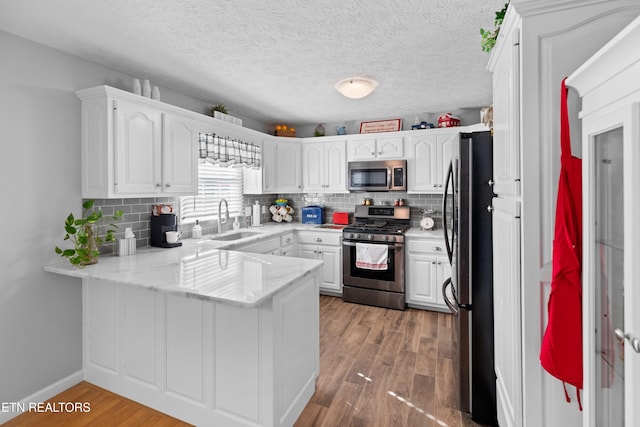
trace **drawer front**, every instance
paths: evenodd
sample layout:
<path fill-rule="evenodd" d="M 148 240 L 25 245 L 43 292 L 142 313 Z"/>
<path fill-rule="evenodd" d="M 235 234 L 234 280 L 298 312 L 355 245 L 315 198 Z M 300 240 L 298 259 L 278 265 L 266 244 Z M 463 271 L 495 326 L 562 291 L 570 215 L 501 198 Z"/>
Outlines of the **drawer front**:
<path fill-rule="evenodd" d="M 307 244 L 313 244 L 330 245 L 337 246 L 341 245 L 342 237 L 342 233 L 328 232 L 304 231 L 299 231 L 297 237 L 298 243 Z"/>
<path fill-rule="evenodd" d="M 291 232 L 285 234 L 280 237 L 280 243 L 282 247 L 289 246 L 294 244 L 294 234 L 295 233 Z"/>
<path fill-rule="evenodd" d="M 408 240 L 406 244 L 408 252 L 421 253 L 425 253 L 439 255 L 446 255 L 446 251 L 445 244 L 443 240 Z"/>

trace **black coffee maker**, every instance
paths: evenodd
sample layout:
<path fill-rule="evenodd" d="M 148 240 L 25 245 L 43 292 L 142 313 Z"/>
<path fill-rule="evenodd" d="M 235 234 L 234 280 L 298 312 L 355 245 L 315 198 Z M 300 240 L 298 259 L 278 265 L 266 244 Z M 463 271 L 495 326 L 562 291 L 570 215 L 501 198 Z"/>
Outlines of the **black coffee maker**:
<path fill-rule="evenodd" d="M 182 242 L 169 243 L 166 239 L 166 231 L 178 231 L 177 216 L 172 214 L 151 215 L 150 246 L 169 248 L 182 246 Z"/>

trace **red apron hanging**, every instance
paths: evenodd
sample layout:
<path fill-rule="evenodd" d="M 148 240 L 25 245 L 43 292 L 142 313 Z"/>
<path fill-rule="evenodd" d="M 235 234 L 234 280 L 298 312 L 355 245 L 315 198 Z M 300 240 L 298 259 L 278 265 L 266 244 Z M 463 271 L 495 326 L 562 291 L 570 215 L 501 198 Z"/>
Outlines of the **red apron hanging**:
<path fill-rule="evenodd" d="M 550 374 L 564 382 L 573 385 L 578 389 L 583 388 L 582 331 L 582 289 L 581 280 L 582 258 L 582 160 L 571 155 L 570 132 L 567 105 L 567 91 L 564 78 L 561 85 L 561 111 L 560 118 L 561 166 L 558 190 L 553 248 L 553 261 L 551 291 L 548 304 L 548 324 L 543 338 L 540 356 L 542 365 Z M 570 400 L 565 388 L 566 399 Z"/>

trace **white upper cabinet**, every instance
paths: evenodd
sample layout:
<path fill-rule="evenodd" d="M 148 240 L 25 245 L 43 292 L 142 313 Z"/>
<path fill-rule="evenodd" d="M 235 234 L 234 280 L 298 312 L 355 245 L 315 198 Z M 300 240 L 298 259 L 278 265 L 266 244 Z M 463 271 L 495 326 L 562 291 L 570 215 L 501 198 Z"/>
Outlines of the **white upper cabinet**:
<path fill-rule="evenodd" d="M 262 147 L 262 191 L 258 192 L 259 186 L 255 182 L 248 187 L 245 185 L 245 193 L 250 194 L 273 194 L 281 192 L 298 193 L 302 191 L 302 146 L 299 140 L 286 140 L 289 138 L 264 137 Z M 255 181 L 256 178 L 253 172 L 247 172 L 244 177 Z"/>
<path fill-rule="evenodd" d="M 302 144 L 298 141 L 291 141 L 276 140 L 276 159 L 275 163 L 265 163 L 266 169 L 275 166 L 276 187 L 277 192 L 298 193 L 302 191 Z"/>
<path fill-rule="evenodd" d="M 369 160 L 399 159 L 404 157 L 403 146 L 403 136 L 393 135 L 395 136 L 375 137 L 354 137 L 348 141 L 348 161 Z"/>
<path fill-rule="evenodd" d="M 346 193 L 346 142 L 343 140 L 332 142 L 313 142 L 305 143 L 302 147 L 302 152 L 303 188 L 305 192 L 312 192 L 321 193 L 325 192 L 336 193 Z"/>
<path fill-rule="evenodd" d="M 162 103 L 104 86 L 76 92 L 82 101 L 82 198 L 154 197 L 163 194 L 180 195 L 194 194 L 197 189 L 197 121 L 163 109 Z"/>
<path fill-rule="evenodd" d="M 444 183 L 451 158 L 453 145 L 455 141 L 459 139 L 459 130 L 447 130 L 446 132 L 436 131 L 414 131 L 421 133 L 409 138 L 407 142 L 407 177 L 408 193 L 442 193 L 444 189 Z"/>
<path fill-rule="evenodd" d="M 197 150 L 198 132 L 194 120 L 174 114 L 164 114 L 163 131 L 163 192 L 167 194 L 192 194 L 198 189 L 193 187 L 198 181 L 198 158 Z"/>
<path fill-rule="evenodd" d="M 493 71 L 493 129 L 494 133 L 493 170 L 494 192 L 498 194 L 512 196 L 520 196 L 520 148 L 519 121 L 520 109 L 519 96 L 520 92 L 519 51 L 519 23 L 510 27 L 500 36 L 505 38 L 505 46 L 495 57 L 495 63 Z"/>

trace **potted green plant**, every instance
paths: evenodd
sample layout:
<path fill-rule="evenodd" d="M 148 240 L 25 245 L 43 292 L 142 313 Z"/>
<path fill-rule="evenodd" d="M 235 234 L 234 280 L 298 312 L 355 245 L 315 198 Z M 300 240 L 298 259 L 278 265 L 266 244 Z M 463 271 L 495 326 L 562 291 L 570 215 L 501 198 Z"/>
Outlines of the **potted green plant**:
<path fill-rule="evenodd" d="M 495 13 L 494 27 L 495 27 L 493 31 L 480 28 L 481 40 L 481 44 L 482 50 L 486 52 L 490 52 L 494 47 L 502 25 L 509 3 L 509 2 L 504 4 L 503 8 Z"/>
<path fill-rule="evenodd" d="M 99 248 L 102 244 L 115 241 L 114 235 L 118 226 L 112 223 L 109 224 L 103 229 L 104 235 L 100 235 L 100 226 L 104 225 L 104 217 L 101 209 L 93 210 L 95 200 L 87 200 L 82 204 L 83 210 L 81 218 L 75 218 L 72 212 L 69 214 L 65 221 L 64 227 L 66 232 L 64 240 L 69 240 L 74 243 L 74 248 L 70 249 L 62 249 L 56 246 L 54 251 L 61 256 L 68 258 L 71 264 L 78 266 L 83 266 L 97 263 L 100 254 Z M 122 219 L 123 211 L 117 210 L 112 217 L 113 221 L 118 221 Z"/>
<path fill-rule="evenodd" d="M 223 104 L 218 104 L 212 107 L 211 108 L 210 116 L 215 116 L 215 111 L 219 112 L 223 114 L 228 114 L 228 111 L 225 105 Z"/>

